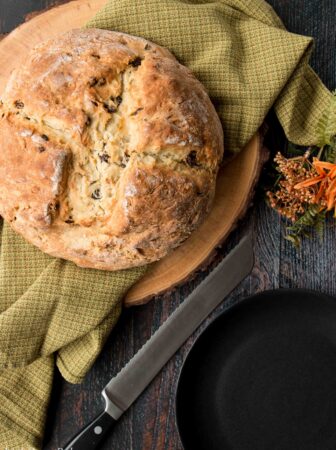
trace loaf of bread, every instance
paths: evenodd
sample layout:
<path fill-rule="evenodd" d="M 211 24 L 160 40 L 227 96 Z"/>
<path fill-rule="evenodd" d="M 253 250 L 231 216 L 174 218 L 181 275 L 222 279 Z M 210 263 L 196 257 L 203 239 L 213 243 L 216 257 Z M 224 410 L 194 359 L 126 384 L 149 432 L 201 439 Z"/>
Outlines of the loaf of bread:
<path fill-rule="evenodd" d="M 216 177 L 223 152 L 223 132 L 218 116 L 203 86 L 188 69 L 179 63 L 169 51 L 144 39 L 117 32 L 92 29 L 73 31 L 37 46 L 27 57 L 25 63 L 12 74 L 0 103 L 0 213 L 11 226 L 27 240 L 48 254 L 70 260 L 83 267 L 113 270 L 141 265 L 157 260 L 182 243 L 207 215 L 214 196 Z"/>

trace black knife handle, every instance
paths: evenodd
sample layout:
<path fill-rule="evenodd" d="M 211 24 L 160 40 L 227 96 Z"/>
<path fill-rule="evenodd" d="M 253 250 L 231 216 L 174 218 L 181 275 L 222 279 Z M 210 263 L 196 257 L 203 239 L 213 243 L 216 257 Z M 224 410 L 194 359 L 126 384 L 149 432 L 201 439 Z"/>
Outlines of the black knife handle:
<path fill-rule="evenodd" d="M 72 439 L 64 448 L 64 450 L 93 450 L 97 448 L 102 442 L 105 438 L 111 428 L 116 422 L 109 414 L 104 411 L 89 424 Z"/>

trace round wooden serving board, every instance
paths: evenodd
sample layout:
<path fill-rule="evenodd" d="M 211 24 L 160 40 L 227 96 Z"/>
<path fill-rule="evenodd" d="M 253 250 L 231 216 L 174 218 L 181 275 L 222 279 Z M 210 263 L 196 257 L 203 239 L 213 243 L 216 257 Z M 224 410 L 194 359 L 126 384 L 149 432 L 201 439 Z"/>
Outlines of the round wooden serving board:
<path fill-rule="evenodd" d="M 170 289 L 188 279 L 197 268 L 204 267 L 214 249 L 222 243 L 249 205 L 255 184 L 258 178 L 264 157 L 262 150 L 261 136 L 257 133 L 242 152 L 228 165 L 221 171 L 218 177 L 216 196 L 212 211 L 201 227 L 182 245 L 160 261 L 152 265 L 147 273 L 128 293 L 124 301 L 127 306 L 145 303 L 156 295 Z M 42 41 L 56 36 L 68 30 L 81 27 L 105 4 L 107 0 L 75 0 L 44 12 L 34 17 L 14 30 L 0 42 L 0 94 L 4 88 L 10 74 L 15 67 L 19 65 L 31 48 Z"/>

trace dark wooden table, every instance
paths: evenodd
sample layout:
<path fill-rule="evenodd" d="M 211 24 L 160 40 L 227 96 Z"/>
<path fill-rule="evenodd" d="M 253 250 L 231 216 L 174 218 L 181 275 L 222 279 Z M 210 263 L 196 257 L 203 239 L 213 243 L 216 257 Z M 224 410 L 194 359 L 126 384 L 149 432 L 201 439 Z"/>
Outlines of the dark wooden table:
<path fill-rule="evenodd" d="M 208 319 L 202 329 L 222 311 L 251 294 L 267 289 L 291 287 L 304 287 L 336 295 L 335 259 L 336 243 L 336 221 L 328 222 L 322 241 L 317 236 L 304 242 L 300 250 L 296 251 L 283 237 L 285 222 L 266 206 L 261 189 L 256 195 L 253 206 L 222 249 L 218 250 L 213 267 L 247 230 L 253 230 L 256 263 L 252 276 L 242 283 Z M 143 306 L 125 310 L 99 358 L 81 385 L 71 385 L 63 381 L 57 372 L 48 417 L 44 449 L 49 450 L 60 449 L 72 434 L 85 425 L 102 407 L 100 391 L 106 383 L 140 347 L 206 274 L 200 273 L 195 279 L 171 293 Z M 107 450 L 182 450 L 175 421 L 175 391 L 180 370 L 187 352 L 202 330 L 198 330 L 168 364 L 141 396 L 131 409 L 123 416 L 103 448 Z M 336 88 L 336 0 L 268 0 L 290 31 L 316 37 L 316 48 L 312 61 L 312 65 L 330 90 Z M 0 33 L 7 33 L 23 20 L 27 13 L 48 7 L 55 2 L 49 0 L 0 0 Z M 274 120 L 269 137 L 269 145 L 273 151 L 281 149 L 284 144 L 284 139 L 280 128 Z"/>

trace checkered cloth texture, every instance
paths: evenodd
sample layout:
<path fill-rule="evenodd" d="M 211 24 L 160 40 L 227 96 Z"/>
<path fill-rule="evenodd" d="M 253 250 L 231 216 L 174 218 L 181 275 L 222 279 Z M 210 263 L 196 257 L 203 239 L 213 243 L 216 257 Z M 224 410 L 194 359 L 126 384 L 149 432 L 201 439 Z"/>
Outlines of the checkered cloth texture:
<path fill-rule="evenodd" d="M 297 144 L 308 145 L 316 143 L 316 124 L 322 113 L 329 105 L 331 94 L 308 64 L 313 45 L 311 38 L 290 33 L 284 29 L 282 22 L 271 7 L 262 0 L 111 0 L 86 26 L 115 30 L 141 36 L 169 48 L 181 63 L 189 67 L 200 81 L 204 84 L 217 110 L 223 124 L 226 154 L 238 153 L 262 124 L 269 109 L 273 106 L 289 140 Z"/>
<path fill-rule="evenodd" d="M 14 233 L 7 224 L 3 222 L 1 233 L 0 264 L 0 366 L 2 370 L 0 374 L 0 449 L 40 449 L 53 377 L 55 362 L 64 378 L 72 383 L 79 383 L 93 364 L 114 325 L 117 321 L 121 310 L 121 301 L 126 291 L 146 272 L 144 267 L 135 269 L 111 272 L 79 268 L 70 262 L 48 256 Z"/>
<path fill-rule="evenodd" d="M 307 63 L 312 49 L 312 39 L 287 32 L 270 6 L 262 0 L 111 0 L 86 26 L 122 31 L 145 37 L 172 50 L 181 63 L 189 66 L 206 87 L 218 111 L 224 128 L 226 153 L 237 154 L 260 126 L 269 110 L 273 105 L 289 139 L 295 143 L 307 145 L 316 143 L 316 122 L 329 104 L 331 95 Z M 0 270 L 0 384 L 0 449 L 40 449 L 55 363 L 66 380 L 75 383 L 80 382 L 93 363 L 120 313 L 120 301 L 129 287 L 145 272 L 144 268 L 112 273 L 78 268 L 74 264 L 47 256 L 13 233 L 7 225 L 3 225 L 1 237 Z"/>

